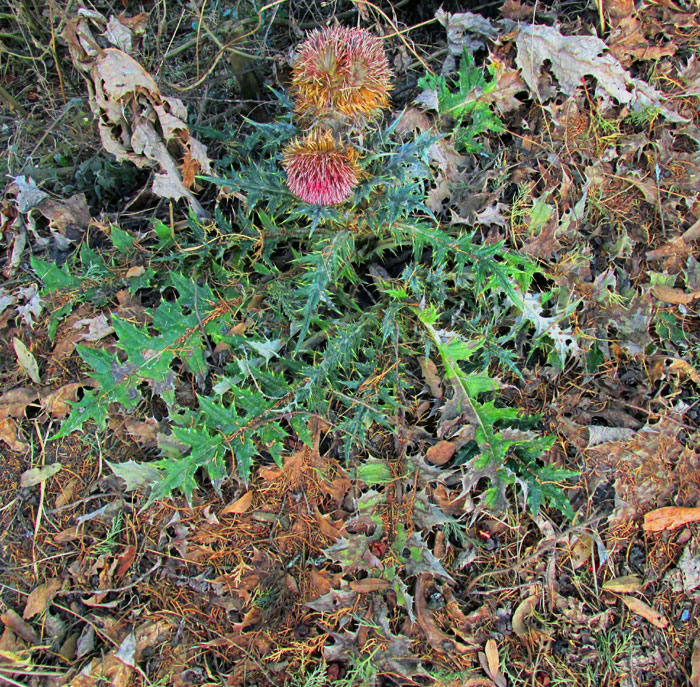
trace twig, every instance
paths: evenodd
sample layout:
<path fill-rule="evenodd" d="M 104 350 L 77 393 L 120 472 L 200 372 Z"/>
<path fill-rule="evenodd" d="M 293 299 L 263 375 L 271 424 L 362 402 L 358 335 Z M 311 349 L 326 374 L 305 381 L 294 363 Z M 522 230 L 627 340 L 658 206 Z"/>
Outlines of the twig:
<path fill-rule="evenodd" d="M 1 84 L 0 86 L 0 98 L 9 108 L 13 110 L 21 117 L 26 119 L 28 115 L 27 111 L 23 107 Z"/>
<path fill-rule="evenodd" d="M 87 590 L 87 593 L 93 594 L 97 594 L 120 593 L 131 589 L 139 584 L 161 566 L 161 559 L 157 559 L 156 563 L 147 571 L 143 575 L 139 576 L 136 580 L 129 584 L 121 587 L 114 588 Z M 74 589 L 70 589 L 59 593 L 60 594 L 73 594 L 77 591 Z"/>
<path fill-rule="evenodd" d="M 46 480 L 40 481 L 40 492 L 34 530 L 34 538 L 32 550 L 33 564 L 34 573 L 37 580 L 39 579 L 39 575 L 38 564 L 36 558 L 36 548 L 43 515 L 43 509 L 45 497 L 45 490 Z M 38 421 L 35 418 L 34 422 L 35 428 L 41 447 L 41 457 L 40 466 L 44 467 L 46 455 L 44 438 L 42 436 L 38 425 Z"/>
<path fill-rule="evenodd" d="M 22 174 L 27 165 L 46 138 L 53 130 L 64 118 L 72 108 L 82 103 L 82 98 L 73 98 L 64 105 L 60 114 L 51 124 L 40 138 L 33 148 L 19 172 L 19 174 Z"/>
<path fill-rule="evenodd" d="M 198 286 L 194 272 L 192 279 L 194 287 L 194 298 L 193 307 L 198 323 L 202 335 L 203 341 L 207 347 L 209 352 L 211 361 L 214 362 L 214 351 L 205 330 L 204 325 L 198 310 Z"/>

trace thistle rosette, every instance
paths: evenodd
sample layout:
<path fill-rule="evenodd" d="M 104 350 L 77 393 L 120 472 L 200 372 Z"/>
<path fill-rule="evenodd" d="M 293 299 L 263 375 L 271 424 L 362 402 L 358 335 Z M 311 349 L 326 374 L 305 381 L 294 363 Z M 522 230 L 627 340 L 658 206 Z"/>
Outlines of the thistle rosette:
<path fill-rule="evenodd" d="M 293 69 L 292 92 L 295 99 L 297 112 L 302 115 L 319 116 L 336 113 L 351 117 L 370 118 L 389 105 L 388 94 L 391 88 L 392 73 L 380 39 L 364 29 L 339 26 L 334 26 L 312 32 L 299 49 Z"/>
<path fill-rule="evenodd" d="M 302 139 L 296 138 L 287 147 L 284 152 L 283 165 L 287 173 L 287 185 L 292 193 L 306 202 L 319 205 L 332 205 L 340 203 L 349 197 L 359 180 L 361 169 L 357 163 L 358 153 L 351 145 L 342 145 L 335 140 L 329 129 L 314 129 Z"/>

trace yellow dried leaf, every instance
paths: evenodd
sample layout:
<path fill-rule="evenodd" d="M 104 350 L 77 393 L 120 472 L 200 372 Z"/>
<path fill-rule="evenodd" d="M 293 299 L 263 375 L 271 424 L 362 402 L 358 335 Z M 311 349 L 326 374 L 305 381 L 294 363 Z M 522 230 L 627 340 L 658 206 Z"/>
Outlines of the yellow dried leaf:
<path fill-rule="evenodd" d="M 647 532 L 658 532 L 670 529 L 674 529 L 700 520 L 700 508 L 665 507 L 646 513 L 644 517 L 643 529 Z"/>
<path fill-rule="evenodd" d="M 695 639 L 693 646 L 691 660 L 691 670 L 690 683 L 691 687 L 700 687 L 700 639 Z"/>
<path fill-rule="evenodd" d="M 495 678 L 499 673 L 499 657 L 498 648 L 495 639 L 490 639 L 486 642 L 485 649 L 485 654 L 487 659 L 488 667 L 491 677 Z"/>
<path fill-rule="evenodd" d="M 241 514 L 246 512 L 251 507 L 253 499 L 253 491 L 248 491 L 248 492 L 235 501 L 228 505 L 222 510 L 220 515 L 232 514 Z"/>
<path fill-rule="evenodd" d="M 575 570 L 580 568 L 590 561 L 593 549 L 593 538 L 586 534 L 581 534 L 575 541 L 571 549 L 571 560 L 572 566 Z"/>
<path fill-rule="evenodd" d="M 138 265 L 130 268 L 125 274 L 125 278 L 129 279 L 141 276 L 145 273 L 145 269 L 142 265 Z"/>
<path fill-rule="evenodd" d="M 642 587 L 642 580 L 637 576 L 633 575 L 629 575 L 613 579 L 606 582 L 602 585 L 603 590 L 616 593 L 633 593 L 641 591 Z"/>
<path fill-rule="evenodd" d="M 668 620 L 659 612 L 638 598 L 629 596 L 622 596 L 621 598 L 623 602 L 632 612 L 644 618 L 657 627 L 664 630 L 668 625 Z"/>
<path fill-rule="evenodd" d="M 668 367 L 668 371 L 677 373 L 680 376 L 688 378 L 696 384 L 700 385 L 700 373 L 689 363 L 681 359 L 673 358 Z"/>
<path fill-rule="evenodd" d="M 24 620 L 29 619 L 42 612 L 47 608 L 56 593 L 62 586 L 62 581 L 58 578 L 52 578 L 40 585 L 31 592 L 28 597 L 23 614 Z"/>

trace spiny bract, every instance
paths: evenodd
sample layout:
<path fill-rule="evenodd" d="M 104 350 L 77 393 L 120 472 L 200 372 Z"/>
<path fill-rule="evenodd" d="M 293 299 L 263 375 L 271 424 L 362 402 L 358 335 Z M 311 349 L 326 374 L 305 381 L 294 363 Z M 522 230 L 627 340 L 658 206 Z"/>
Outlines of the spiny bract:
<path fill-rule="evenodd" d="M 300 46 L 293 70 L 292 92 L 295 98 L 297 111 L 303 115 L 317 116 L 334 112 L 349 116 L 371 117 L 389 105 L 388 93 L 391 88 L 391 70 L 380 39 L 364 29 L 339 26 L 334 26 L 312 32 L 306 41 Z"/>
<path fill-rule="evenodd" d="M 357 184 L 361 170 L 357 163 L 357 153 L 353 146 L 338 144 L 329 130 L 315 129 L 302 139 L 296 138 L 285 148 L 283 164 L 287 173 L 287 184 L 291 192 L 306 202 L 321 205 L 331 205 L 339 203 L 349 197 Z"/>

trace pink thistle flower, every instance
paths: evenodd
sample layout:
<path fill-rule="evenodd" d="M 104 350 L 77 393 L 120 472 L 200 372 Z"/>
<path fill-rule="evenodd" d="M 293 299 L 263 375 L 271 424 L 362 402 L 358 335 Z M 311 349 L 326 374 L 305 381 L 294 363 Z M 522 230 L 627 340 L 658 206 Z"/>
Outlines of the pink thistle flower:
<path fill-rule="evenodd" d="M 287 185 L 292 193 L 306 202 L 321 205 L 333 205 L 341 202 L 350 196 L 360 177 L 361 170 L 357 163 L 357 151 L 350 146 L 343 146 L 335 141 L 330 131 L 315 129 L 303 139 L 296 139 L 289 144 L 284 153 L 283 165 L 287 173 Z"/>
<path fill-rule="evenodd" d="M 372 116 L 389 104 L 388 93 L 391 88 L 391 70 L 380 39 L 364 29 L 334 26 L 312 32 L 299 49 L 293 69 L 292 92 L 296 100 L 298 112 L 314 116 L 332 112 L 353 116 Z"/>

